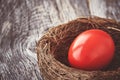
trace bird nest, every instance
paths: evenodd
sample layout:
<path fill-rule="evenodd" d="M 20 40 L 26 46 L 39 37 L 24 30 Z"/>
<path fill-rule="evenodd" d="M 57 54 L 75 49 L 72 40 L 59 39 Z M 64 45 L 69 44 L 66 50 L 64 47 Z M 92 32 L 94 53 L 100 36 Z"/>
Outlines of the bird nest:
<path fill-rule="evenodd" d="M 41 74 L 44 80 L 120 80 L 120 23 L 119 23 L 114 20 L 102 18 L 96 17 L 92 17 L 94 18 L 88 17 L 90 18 L 79 18 L 75 20 L 69 22 L 50 29 L 46 32 L 42 38 L 38 41 L 37 46 L 37 54 L 38 62 Z M 111 35 L 115 43 L 115 54 L 114 58 L 111 63 L 107 68 L 100 70 L 92 71 L 88 71 L 77 69 L 70 67 L 68 60 L 68 50 L 71 44 L 75 37 L 79 35 L 82 32 L 90 29 L 100 29 L 104 31 L 105 31 Z"/>

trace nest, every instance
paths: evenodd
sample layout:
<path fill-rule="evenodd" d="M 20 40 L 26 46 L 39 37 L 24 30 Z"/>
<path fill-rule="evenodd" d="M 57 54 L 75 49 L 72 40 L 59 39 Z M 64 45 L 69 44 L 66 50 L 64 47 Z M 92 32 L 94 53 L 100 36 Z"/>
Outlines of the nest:
<path fill-rule="evenodd" d="M 39 41 L 37 45 L 37 52 L 38 62 L 41 73 L 42 76 L 44 80 L 120 80 L 120 23 L 119 23 L 114 20 L 102 18 L 97 17 L 91 18 L 91 17 L 89 18 L 79 18 L 75 20 L 69 22 L 65 24 L 60 25 L 56 27 L 49 29 L 45 34 Z M 108 67 L 102 70 L 92 71 L 86 71 L 77 69 L 70 67 L 69 63 L 67 59 L 68 54 L 68 50 L 70 46 L 70 45 L 76 36 L 82 32 L 90 29 L 100 29 L 105 31 L 109 33 L 112 37 L 115 43 L 115 49 L 116 49 L 114 58 L 111 63 Z"/>

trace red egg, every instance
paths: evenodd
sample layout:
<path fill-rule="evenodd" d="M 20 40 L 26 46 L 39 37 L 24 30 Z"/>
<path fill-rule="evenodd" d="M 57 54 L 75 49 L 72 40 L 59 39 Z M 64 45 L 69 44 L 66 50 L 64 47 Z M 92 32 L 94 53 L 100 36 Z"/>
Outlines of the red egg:
<path fill-rule="evenodd" d="M 105 67 L 110 63 L 114 56 L 115 46 L 112 38 L 109 34 L 102 30 L 96 29 L 93 29 L 85 31 L 77 36 L 71 45 L 69 49 L 68 58 L 68 60 L 71 66 L 77 68 L 84 70 L 99 70 Z"/>

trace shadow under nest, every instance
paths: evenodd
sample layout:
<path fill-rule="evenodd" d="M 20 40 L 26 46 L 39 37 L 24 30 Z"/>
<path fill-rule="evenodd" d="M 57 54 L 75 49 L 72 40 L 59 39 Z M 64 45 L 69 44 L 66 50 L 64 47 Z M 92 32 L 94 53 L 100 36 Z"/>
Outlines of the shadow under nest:
<path fill-rule="evenodd" d="M 65 24 L 60 25 L 56 27 L 49 29 L 46 33 L 39 41 L 37 45 L 37 51 L 38 63 L 40 68 L 41 74 L 42 75 L 44 80 L 120 80 L 120 23 L 119 23 L 114 20 L 102 18 L 96 17 L 92 17 L 94 18 L 88 17 L 90 18 L 79 18 L 75 20 L 69 22 Z M 75 38 L 78 35 L 82 32 L 90 29 L 100 29 L 105 31 L 111 35 L 115 43 L 115 54 L 114 58 L 111 63 L 107 68 L 101 70 L 95 71 L 87 71 L 75 69 L 70 67 L 67 56 L 68 56 L 68 50 L 72 42 Z"/>

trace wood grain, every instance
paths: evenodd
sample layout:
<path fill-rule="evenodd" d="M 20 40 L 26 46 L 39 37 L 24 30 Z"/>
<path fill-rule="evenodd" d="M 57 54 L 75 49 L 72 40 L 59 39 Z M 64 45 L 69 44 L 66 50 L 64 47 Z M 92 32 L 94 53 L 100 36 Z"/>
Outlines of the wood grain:
<path fill-rule="evenodd" d="M 81 17 L 85 17 L 93 15 L 96 16 L 117 19 L 115 20 L 120 21 L 120 0 L 0 0 L 0 80 L 41 80 L 42 78 L 40 75 L 40 73 L 37 62 L 37 58 L 35 49 L 36 45 L 36 43 L 45 32 L 48 28 L 53 27 L 60 24 L 65 23 L 76 18 Z"/>

